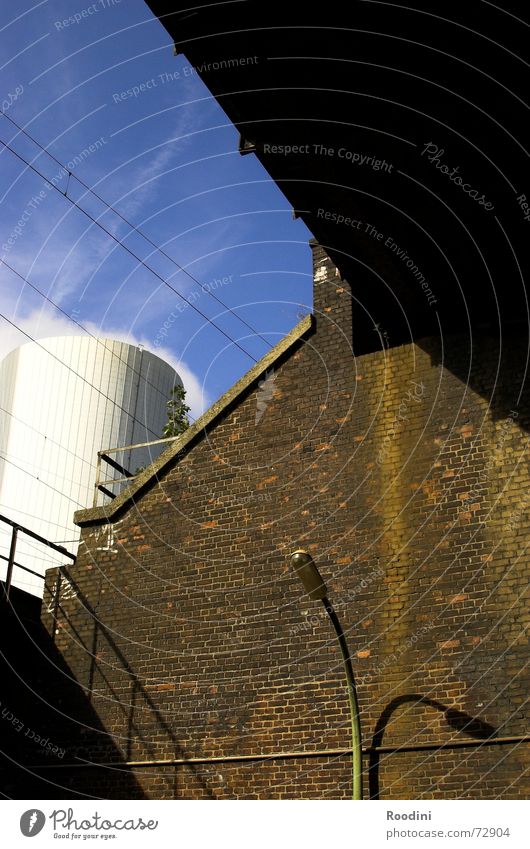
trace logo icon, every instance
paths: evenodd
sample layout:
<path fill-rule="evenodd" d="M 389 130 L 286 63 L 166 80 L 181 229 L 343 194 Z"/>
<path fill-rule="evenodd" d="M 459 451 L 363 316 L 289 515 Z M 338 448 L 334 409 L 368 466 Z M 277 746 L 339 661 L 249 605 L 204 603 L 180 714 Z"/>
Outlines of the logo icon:
<path fill-rule="evenodd" d="M 21 816 L 20 823 L 20 828 L 23 835 L 27 837 L 33 837 L 40 833 L 46 822 L 46 817 L 44 813 L 37 809 L 29 809 Z"/>

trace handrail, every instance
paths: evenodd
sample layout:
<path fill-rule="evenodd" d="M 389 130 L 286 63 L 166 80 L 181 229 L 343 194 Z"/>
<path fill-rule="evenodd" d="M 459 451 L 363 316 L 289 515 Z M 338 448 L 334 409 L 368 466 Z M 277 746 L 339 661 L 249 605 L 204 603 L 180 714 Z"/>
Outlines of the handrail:
<path fill-rule="evenodd" d="M 6 560 L 8 564 L 4 588 L 4 592 L 5 600 L 8 601 L 12 582 L 12 576 L 14 567 L 20 568 L 44 580 L 44 576 L 39 574 L 15 561 L 16 548 L 18 539 L 19 532 L 28 536 L 43 545 L 50 548 L 64 556 L 70 558 L 75 564 L 77 557 L 62 546 L 45 538 L 28 528 L 0 514 L 0 521 L 10 526 L 12 531 L 9 556 L 7 557 L 0 555 L 0 559 Z"/>
<path fill-rule="evenodd" d="M 137 474 L 132 472 L 119 463 L 109 455 L 157 445 L 165 443 L 173 442 L 179 437 L 173 436 L 150 441 L 123 446 L 104 449 L 98 452 L 97 456 L 96 479 L 94 486 L 94 495 L 93 506 L 97 507 L 98 492 L 101 492 L 111 499 L 115 499 L 116 495 L 107 487 L 119 483 L 130 482 L 136 478 Z M 106 463 L 112 468 L 124 476 L 120 478 L 102 479 L 101 474 L 101 465 L 102 461 Z"/>

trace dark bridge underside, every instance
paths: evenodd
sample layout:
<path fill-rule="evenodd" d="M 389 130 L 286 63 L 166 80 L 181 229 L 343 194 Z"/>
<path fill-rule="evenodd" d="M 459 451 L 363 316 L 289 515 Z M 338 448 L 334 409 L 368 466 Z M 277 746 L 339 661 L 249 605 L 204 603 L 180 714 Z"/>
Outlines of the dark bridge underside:
<path fill-rule="evenodd" d="M 461 330 L 498 335 L 526 322 L 528 314 L 524 279 L 528 264 L 527 243 L 530 229 L 520 194 L 530 196 L 530 178 L 525 147 L 529 111 L 524 102 L 528 89 L 528 26 L 515 18 L 523 7 L 504 1 L 502 10 L 480 0 L 457 4 L 411 0 L 406 3 L 364 2 L 318 4 L 312 9 L 297 2 L 216 2 L 195 11 L 180 12 L 184 4 L 151 0 L 149 5 L 240 131 L 244 146 L 253 150 L 317 239 L 328 251 L 353 289 L 355 322 L 354 343 L 357 354 L 381 346 L 374 324 L 385 334 L 386 344 L 393 345 L 434 333 Z"/>

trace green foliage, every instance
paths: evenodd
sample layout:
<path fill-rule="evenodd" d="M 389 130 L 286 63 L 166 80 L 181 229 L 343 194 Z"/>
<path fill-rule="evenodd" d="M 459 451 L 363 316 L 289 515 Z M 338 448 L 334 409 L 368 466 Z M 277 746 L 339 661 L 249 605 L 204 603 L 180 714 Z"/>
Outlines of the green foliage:
<path fill-rule="evenodd" d="M 171 397 L 167 403 L 168 421 L 163 430 L 163 437 L 174 437 L 180 435 L 189 428 L 190 424 L 187 413 L 190 411 L 190 407 L 186 405 L 185 401 L 186 391 L 182 385 L 176 385 L 171 392 Z"/>

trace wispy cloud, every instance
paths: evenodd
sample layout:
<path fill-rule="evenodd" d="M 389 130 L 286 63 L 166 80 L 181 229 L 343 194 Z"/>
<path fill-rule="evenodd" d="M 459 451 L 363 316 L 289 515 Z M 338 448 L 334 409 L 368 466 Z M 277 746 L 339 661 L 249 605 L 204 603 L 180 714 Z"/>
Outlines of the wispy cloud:
<path fill-rule="evenodd" d="M 153 147 L 146 146 L 140 153 L 121 161 L 119 167 L 107 175 L 106 182 L 110 182 L 114 199 L 113 203 L 125 217 L 134 221 L 137 214 L 146 210 L 149 203 L 160 189 L 160 181 L 169 170 L 168 166 L 181 157 L 191 143 L 190 135 L 201 125 L 196 110 L 188 109 L 181 112 L 164 140 Z M 121 221 L 117 217 L 114 226 L 118 229 Z M 117 142 L 118 147 L 122 144 L 119 136 Z M 127 228 L 124 223 L 120 226 Z"/>

